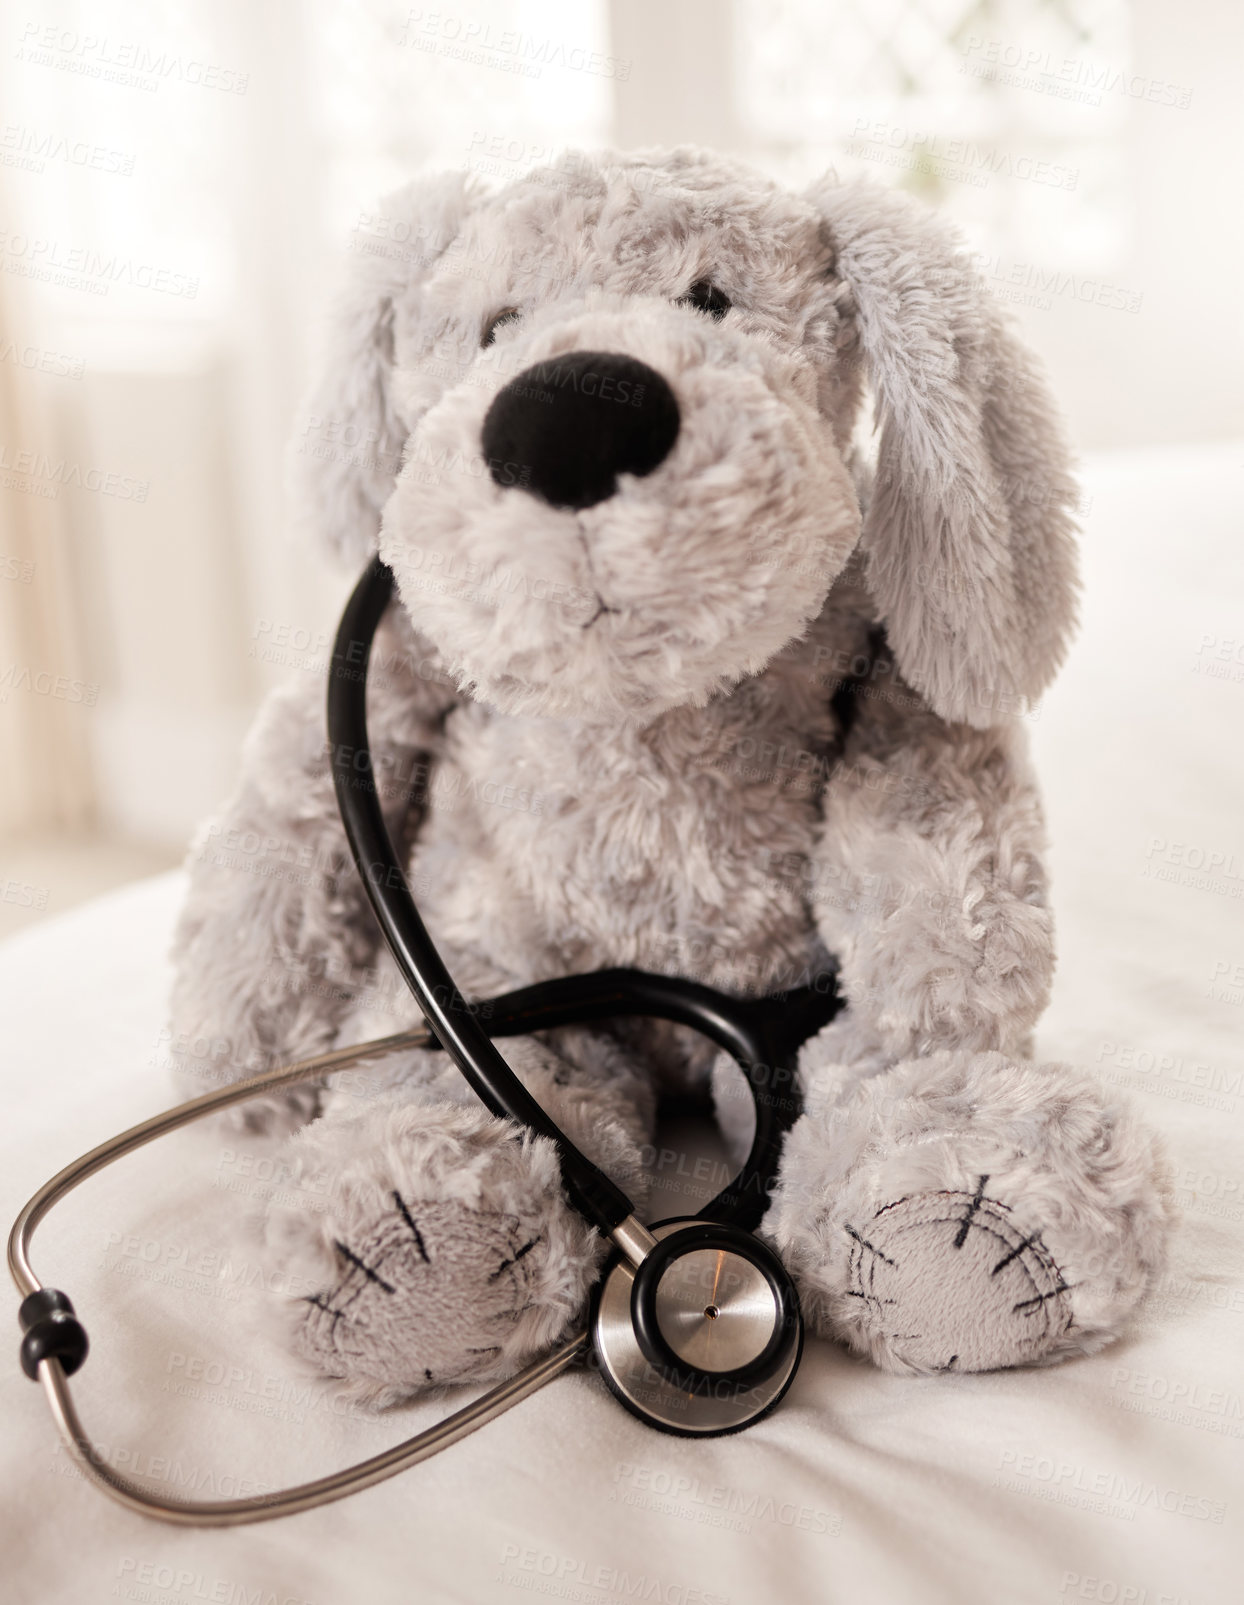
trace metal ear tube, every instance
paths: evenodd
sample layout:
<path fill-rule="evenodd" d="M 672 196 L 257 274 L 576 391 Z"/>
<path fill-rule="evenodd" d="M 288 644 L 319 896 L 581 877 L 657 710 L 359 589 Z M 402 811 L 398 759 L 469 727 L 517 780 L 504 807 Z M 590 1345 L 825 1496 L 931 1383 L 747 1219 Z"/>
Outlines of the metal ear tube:
<path fill-rule="evenodd" d="M 9 1269 L 22 1298 L 22 1368 L 42 1385 L 62 1438 L 81 1470 L 106 1493 L 131 1509 L 183 1526 L 239 1525 L 310 1509 L 372 1485 L 447 1447 L 509 1408 L 593 1351 L 607 1386 L 632 1414 L 662 1430 L 692 1437 L 741 1431 L 776 1406 L 793 1379 L 802 1353 L 803 1329 L 796 1289 L 778 1256 L 753 1234 L 766 1209 L 786 1132 L 800 1113 L 795 1071 L 798 1048 L 842 1008 L 833 979 L 759 999 L 736 998 L 691 981 L 621 968 L 538 982 L 482 1004 L 462 1000 L 417 910 L 379 807 L 367 734 L 366 685 L 372 639 L 393 593 L 393 576 L 378 558 L 371 562 L 347 604 L 335 641 L 328 695 L 328 727 L 338 805 L 350 848 L 384 938 L 427 1023 L 411 1030 L 316 1056 L 204 1094 L 121 1133 L 63 1169 L 30 1198 L 10 1231 Z M 210 1502 L 164 1500 L 114 1470 L 90 1440 L 76 1413 L 67 1380 L 87 1359 L 88 1337 L 66 1294 L 41 1285 L 29 1262 L 30 1241 L 39 1222 L 67 1193 L 105 1166 L 176 1129 L 257 1095 L 412 1047 L 447 1051 L 490 1112 L 549 1138 L 557 1149 L 567 1199 L 615 1248 L 591 1299 L 590 1327 L 432 1427 L 353 1467 L 273 1494 Z M 740 1171 L 696 1216 L 643 1225 L 625 1194 L 570 1141 L 506 1063 L 493 1039 L 631 1016 L 659 1018 L 696 1029 L 734 1057 L 745 1075 L 757 1114 L 752 1146 Z"/>

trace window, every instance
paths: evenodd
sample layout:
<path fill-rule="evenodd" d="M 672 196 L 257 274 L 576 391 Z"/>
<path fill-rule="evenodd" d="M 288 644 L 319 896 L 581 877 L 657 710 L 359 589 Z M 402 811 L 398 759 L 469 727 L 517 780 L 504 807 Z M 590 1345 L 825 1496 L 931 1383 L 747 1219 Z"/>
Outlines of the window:
<path fill-rule="evenodd" d="M 1128 232 L 1121 138 L 1131 98 L 1150 89 L 1130 76 L 1128 11 L 1125 0 L 854 0 L 828 6 L 816 0 L 737 1 L 735 13 L 739 111 L 747 136 L 766 163 L 793 181 L 804 181 L 830 163 L 844 176 L 868 175 L 909 188 L 954 214 L 976 244 L 1037 262 L 1053 254 L 1062 268 L 1103 271 L 1119 265 Z"/>

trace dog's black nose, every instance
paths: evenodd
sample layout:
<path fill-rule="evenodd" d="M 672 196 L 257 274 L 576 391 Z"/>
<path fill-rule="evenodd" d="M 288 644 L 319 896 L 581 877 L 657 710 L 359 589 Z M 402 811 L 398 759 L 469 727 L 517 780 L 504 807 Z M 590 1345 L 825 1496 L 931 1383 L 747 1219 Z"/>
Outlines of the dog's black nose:
<path fill-rule="evenodd" d="M 619 472 L 645 476 L 663 462 L 677 439 L 680 422 L 677 404 L 668 383 L 652 368 L 628 355 L 606 352 L 578 351 L 531 366 L 512 380 L 494 397 L 482 426 L 482 448 L 494 481 L 501 486 L 517 486 L 535 493 L 555 507 L 588 508 L 613 494 Z"/>

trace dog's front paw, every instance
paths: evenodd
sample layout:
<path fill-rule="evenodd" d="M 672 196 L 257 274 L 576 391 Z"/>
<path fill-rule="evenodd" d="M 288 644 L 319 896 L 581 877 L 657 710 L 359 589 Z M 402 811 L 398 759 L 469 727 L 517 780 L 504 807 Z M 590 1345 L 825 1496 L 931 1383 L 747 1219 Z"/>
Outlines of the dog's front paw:
<path fill-rule="evenodd" d="M 798 1277 L 808 1311 L 821 1327 L 888 1369 L 906 1372 L 973 1371 L 1040 1363 L 1095 1349 L 1114 1338 L 1162 1261 L 1169 1216 L 1163 1169 L 1152 1138 L 1126 1110 L 1105 1100 L 1087 1075 L 1064 1065 L 1032 1065 L 1002 1055 L 945 1053 L 907 1062 L 854 1088 L 838 1105 L 802 1120 L 789 1137 L 779 1190 L 766 1225 Z"/>
<path fill-rule="evenodd" d="M 335 1273 L 322 1289 L 304 1298 L 305 1308 L 295 1330 L 297 1349 L 326 1374 L 400 1387 L 467 1380 L 495 1372 L 506 1351 L 514 1349 L 516 1331 L 538 1294 L 550 1236 L 547 1219 L 471 1207 L 455 1201 L 409 1203 L 395 1187 L 390 1212 L 373 1221 L 363 1237 L 334 1237 Z"/>
<path fill-rule="evenodd" d="M 561 1335 L 582 1303 L 603 1245 L 563 1199 L 556 1154 L 548 1140 L 533 1138 L 475 1108 L 386 1101 L 358 1115 L 312 1126 L 292 1145 L 303 1166 L 333 1177 L 324 1212 L 284 1209 L 269 1218 L 269 1246 L 296 1295 L 285 1301 L 294 1349 L 322 1373 L 350 1381 L 359 1395 L 384 1405 L 431 1385 L 506 1376 Z"/>
<path fill-rule="evenodd" d="M 922 1372 L 955 1370 L 976 1371 L 1039 1362 L 1065 1352 L 1076 1328 L 1072 1285 L 1036 1230 L 1002 1198 L 988 1196 L 989 1174 L 981 1173 L 975 1189 L 942 1189 L 901 1196 L 857 1223 L 844 1220 L 847 1317 L 836 1324 L 841 1335 L 887 1369 Z"/>

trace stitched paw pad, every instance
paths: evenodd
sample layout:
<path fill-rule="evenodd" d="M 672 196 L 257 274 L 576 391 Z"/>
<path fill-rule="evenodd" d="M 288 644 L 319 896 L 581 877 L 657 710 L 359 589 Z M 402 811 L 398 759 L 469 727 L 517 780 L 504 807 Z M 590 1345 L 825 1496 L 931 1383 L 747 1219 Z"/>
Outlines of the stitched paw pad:
<path fill-rule="evenodd" d="M 972 1371 L 1039 1363 L 1099 1348 L 1116 1335 L 1162 1263 L 1170 1218 L 1163 1163 L 1150 1133 L 1084 1073 L 1062 1064 L 1033 1065 L 995 1053 L 941 1053 L 904 1063 L 853 1086 L 845 1070 L 833 1076 L 788 1137 L 779 1186 L 765 1226 L 798 1279 L 809 1319 L 887 1369 L 906 1372 Z"/>
<path fill-rule="evenodd" d="M 985 1193 L 989 1177 L 981 1175 L 976 1189 L 916 1193 L 883 1206 L 867 1221 L 843 1223 L 848 1240 L 846 1297 L 856 1301 L 858 1337 L 871 1349 L 885 1349 L 894 1367 L 913 1371 L 982 1370 L 1023 1364 L 1039 1358 L 1071 1331 L 1074 1320 L 1069 1287 L 1038 1231 L 1028 1231 L 1007 1204 Z"/>
<path fill-rule="evenodd" d="M 362 1241 L 334 1240 L 339 1274 L 334 1282 L 306 1298 L 306 1314 L 294 1331 L 298 1350 L 328 1375 L 369 1378 L 378 1382 L 423 1381 L 427 1384 L 463 1381 L 491 1370 L 502 1356 L 540 1280 L 540 1256 L 548 1253 L 546 1222 L 449 1202 L 410 1203 L 394 1190 L 391 1209 Z"/>
<path fill-rule="evenodd" d="M 398 1090 L 361 1111 L 338 1112 L 311 1125 L 289 1145 L 295 1170 L 332 1178 L 325 1209 L 273 1209 L 267 1231 L 269 1254 L 291 1288 L 314 1290 L 284 1301 L 293 1348 L 327 1375 L 349 1380 L 356 1395 L 378 1405 L 391 1403 L 431 1385 L 506 1376 L 559 1338 L 581 1306 L 603 1248 L 599 1238 L 564 1201 L 554 1146 L 476 1108 L 412 1102 Z"/>

